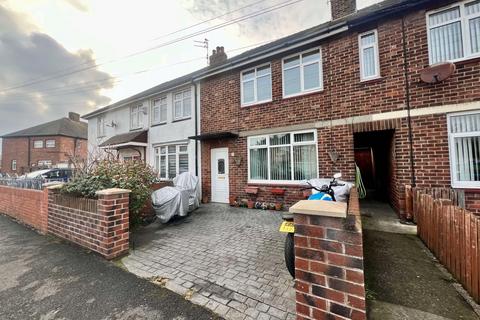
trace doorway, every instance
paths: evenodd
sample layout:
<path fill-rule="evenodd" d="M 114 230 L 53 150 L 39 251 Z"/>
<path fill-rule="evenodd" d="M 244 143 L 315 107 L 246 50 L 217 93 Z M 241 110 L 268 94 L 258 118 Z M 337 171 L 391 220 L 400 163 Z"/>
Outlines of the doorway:
<path fill-rule="evenodd" d="M 228 148 L 216 148 L 211 150 L 211 202 L 228 203 L 229 201 L 229 177 Z"/>
<path fill-rule="evenodd" d="M 355 161 L 360 170 L 363 182 L 367 192 L 367 198 L 388 202 L 390 200 L 393 180 L 393 144 L 394 130 L 383 130 L 379 131 L 360 133 L 355 133 L 354 138 L 354 149 Z"/>

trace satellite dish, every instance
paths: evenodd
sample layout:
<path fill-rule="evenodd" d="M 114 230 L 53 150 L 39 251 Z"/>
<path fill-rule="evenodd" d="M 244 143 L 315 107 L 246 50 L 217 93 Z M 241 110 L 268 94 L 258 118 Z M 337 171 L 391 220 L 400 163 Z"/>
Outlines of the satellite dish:
<path fill-rule="evenodd" d="M 455 72 L 456 68 L 455 64 L 450 62 L 445 62 L 443 63 L 438 63 L 425 68 L 421 72 L 421 79 L 423 82 L 433 84 L 441 82 L 448 78 Z"/>

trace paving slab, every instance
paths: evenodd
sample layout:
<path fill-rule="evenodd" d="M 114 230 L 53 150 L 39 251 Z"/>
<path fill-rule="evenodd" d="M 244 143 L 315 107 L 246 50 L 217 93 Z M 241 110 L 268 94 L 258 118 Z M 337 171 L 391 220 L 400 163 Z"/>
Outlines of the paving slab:
<path fill-rule="evenodd" d="M 187 290 L 192 297 L 191 301 L 206 307 L 227 319 L 268 318 L 286 319 L 295 317 L 295 296 L 294 283 L 285 266 L 284 257 L 284 247 L 285 235 L 277 232 L 282 221 L 280 212 L 235 208 L 222 204 L 208 204 L 202 206 L 187 217 L 180 218 L 163 225 L 157 222 L 137 230 L 133 236 L 132 250 L 129 255 L 121 260 L 126 269 L 140 277 L 165 279 L 166 287 L 180 294 L 187 294 Z M 199 299 L 199 294 L 206 299 Z M 176 285 L 168 285 L 172 281 Z"/>

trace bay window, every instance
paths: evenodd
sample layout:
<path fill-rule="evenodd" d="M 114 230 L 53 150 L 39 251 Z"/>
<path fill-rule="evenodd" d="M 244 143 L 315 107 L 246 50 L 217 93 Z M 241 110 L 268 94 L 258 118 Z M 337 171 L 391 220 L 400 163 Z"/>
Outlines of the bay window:
<path fill-rule="evenodd" d="M 428 36 L 429 58 L 431 64 L 448 61 L 454 61 L 466 58 L 480 56 L 480 0 L 474 1 L 464 1 L 436 11 L 427 13 Z"/>
<path fill-rule="evenodd" d="M 248 160 L 249 182 L 287 182 L 301 181 L 318 177 L 317 170 L 317 142 L 316 131 L 305 131 L 303 132 L 284 133 L 253 137 L 248 137 Z"/>
<path fill-rule="evenodd" d="M 143 104 L 139 104 L 141 105 L 132 106 L 130 110 L 130 129 L 138 129 L 143 127 Z"/>
<path fill-rule="evenodd" d="M 190 89 L 179 92 L 178 92 L 174 94 L 174 103 L 173 101 L 174 107 L 174 120 L 180 120 L 188 118 L 190 118 L 191 114 L 191 91 Z"/>
<path fill-rule="evenodd" d="M 167 146 L 159 146 L 154 149 L 155 164 L 155 168 L 159 175 L 160 179 L 172 179 L 179 174 L 189 171 L 189 166 L 188 145 L 169 145 Z"/>
<path fill-rule="evenodd" d="M 286 97 L 314 91 L 322 90 L 323 86 L 322 63 L 321 48 L 315 49 L 283 59 L 283 96 Z"/>
<path fill-rule="evenodd" d="M 467 188 L 471 187 L 476 188 L 480 187 L 480 111 L 473 113 L 469 113 L 453 114 L 448 116 L 448 124 L 449 144 L 451 169 L 452 187 Z"/>
<path fill-rule="evenodd" d="M 242 105 L 247 105 L 271 101 L 272 97 L 271 69 L 271 66 L 268 64 L 245 71 L 241 72 L 241 87 Z"/>
<path fill-rule="evenodd" d="M 155 124 L 159 124 L 166 123 L 167 121 L 167 97 L 163 97 L 158 99 L 154 99 L 152 102 L 152 110 L 151 114 L 152 120 L 152 125 Z"/>
<path fill-rule="evenodd" d="M 360 64 L 360 72 L 361 80 L 364 81 L 377 78 L 380 76 L 378 44 L 378 38 L 377 31 L 373 30 L 359 35 L 359 42 Z"/>

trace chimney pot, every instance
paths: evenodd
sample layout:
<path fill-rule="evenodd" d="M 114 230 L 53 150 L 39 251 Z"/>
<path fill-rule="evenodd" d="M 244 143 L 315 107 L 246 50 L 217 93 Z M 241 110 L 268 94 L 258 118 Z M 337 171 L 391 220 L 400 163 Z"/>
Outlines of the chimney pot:
<path fill-rule="evenodd" d="M 218 65 L 222 63 L 227 60 L 227 56 L 224 50 L 224 47 L 222 46 L 217 46 L 216 49 L 212 50 L 212 54 L 209 58 L 210 62 L 210 66 L 213 66 Z"/>
<path fill-rule="evenodd" d="M 356 10 L 356 0 L 330 0 L 331 6 L 332 20 L 336 20 L 344 17 L 354 13 Z"/>
<path fill-rule="evenodd" d="M 73 112 L 69 112 L 68 115 L 68 117 L 70 120 L 79 122 L 80 120 L 80 115 L 77 113 Z"/>

